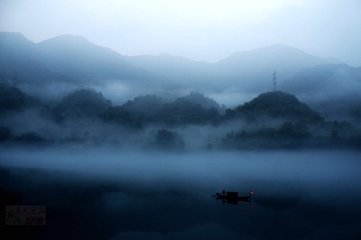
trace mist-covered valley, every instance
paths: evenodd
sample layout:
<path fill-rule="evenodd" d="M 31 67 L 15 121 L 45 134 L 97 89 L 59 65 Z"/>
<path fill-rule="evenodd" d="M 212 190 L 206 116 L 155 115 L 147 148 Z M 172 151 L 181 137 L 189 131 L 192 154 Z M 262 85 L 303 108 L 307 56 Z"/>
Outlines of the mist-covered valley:
<path fill-rule="evenodd" d="M 94 44 L 82 37 L 66 35 L 35 43 L 18 33 L 1 32 L 0 38 L 0 201 L 2 209 L 0 236 L 11 235 L 13 239 L 165 239 L 356 239 L 360 237 L 360 202 L 361 96 L 361 69 L 332 58 L 317 57 L 295 48 L 279 44 L 236 53 L 216 62 L 195 61 L 182 57 L 167 54 L 157 55 L 127 56 Z M 7 226 L 6 206 L 46 206 L 46 226 Z M 228 192 L 240 194 L 242 200 L 227 199 Z"/>

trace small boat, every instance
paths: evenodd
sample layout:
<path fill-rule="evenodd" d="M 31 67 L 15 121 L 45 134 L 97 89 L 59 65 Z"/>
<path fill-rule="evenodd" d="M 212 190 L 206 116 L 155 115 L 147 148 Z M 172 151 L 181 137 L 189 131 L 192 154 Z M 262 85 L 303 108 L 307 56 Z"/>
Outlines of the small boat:
<path fill-rule="evenodd" d="M 242 202 L 251 203 L 251 199 L 253 194 L 253 191 L 251 191 L 250 190 L 249 195 L 244 196 L 240 196 L 238 192 L 227 191 L 227 193 L 224 189 L 222 192 L 218 192 L 212 196 L 218 200 L 222 200 L 224 202 L 232 204 L 238 204 L 238 202 Z"/>

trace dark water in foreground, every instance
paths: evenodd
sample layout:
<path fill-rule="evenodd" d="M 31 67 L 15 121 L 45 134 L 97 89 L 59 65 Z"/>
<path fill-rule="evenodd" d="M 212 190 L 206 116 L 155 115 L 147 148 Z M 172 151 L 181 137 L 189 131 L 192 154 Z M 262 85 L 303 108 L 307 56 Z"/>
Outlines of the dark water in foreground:
<path fill-rule="evenodd" d="M 325 151 L 321 152 L 247 152 L 227 153 L 215 152 L 186 154 L 132 153 L 103 149 L 98 151 L 77 149 L 79 150 L 47 150 L 39 151 L 1 150 L 0 167 L 1 239 L 49 239 L 237 239 L 361 239 L 361 162 L 360 153 L 354 152 Z M 4 206 L 17 205 L 46 205 L 46 226 L 8 226 L 4 224 Z M 255 192 L 251 204 L 242 202 L 236 205 L 221 203 L 210 196 L 223 189 L 240 192 L 245 195 L 251 190 Z"/>

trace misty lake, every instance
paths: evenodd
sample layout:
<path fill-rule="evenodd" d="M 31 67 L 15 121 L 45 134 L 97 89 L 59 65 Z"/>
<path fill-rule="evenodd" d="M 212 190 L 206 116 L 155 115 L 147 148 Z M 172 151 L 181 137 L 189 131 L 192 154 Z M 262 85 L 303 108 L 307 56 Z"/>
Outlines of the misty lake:
<path fill-rule="evenodd" d="M 46 226 L 8 226 L 1 224 L 0 235 L 9 236 L 13 239 L 107 239 L 111 240 L 130 239 L 326 239 L 361 239 L 361 160 L 359 152 L 345 151 L 313 151 L 213 152 L 173 153 L 123 151 L 104 148 L 96 150 L 75 148 L 61 150 L 47 149 L 43 150 L 25 149 L 2 149 L 0 160 L 0 187 L 2 214 L 5 205 L 46 205 Z M 234 191 L 247 196 L 250 190 L 254 192 L 251 203 L 243 202 L 232 204 L 216 200 L 212 195 L 223 190 Z"/>

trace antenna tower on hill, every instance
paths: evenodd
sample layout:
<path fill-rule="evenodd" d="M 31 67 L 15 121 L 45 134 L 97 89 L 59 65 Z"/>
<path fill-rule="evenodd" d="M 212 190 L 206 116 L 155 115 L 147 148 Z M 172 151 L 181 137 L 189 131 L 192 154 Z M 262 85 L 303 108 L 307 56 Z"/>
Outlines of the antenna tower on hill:
<path fill-rule="evenodd" d="M 277 91 L 277 72 L 276 69 L 273 73 L 273 91 Z"/>

